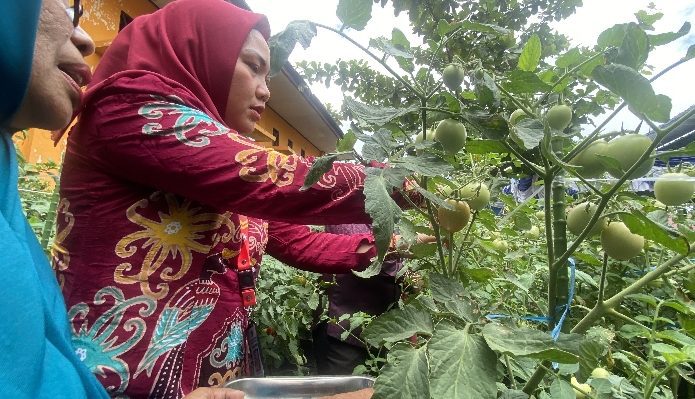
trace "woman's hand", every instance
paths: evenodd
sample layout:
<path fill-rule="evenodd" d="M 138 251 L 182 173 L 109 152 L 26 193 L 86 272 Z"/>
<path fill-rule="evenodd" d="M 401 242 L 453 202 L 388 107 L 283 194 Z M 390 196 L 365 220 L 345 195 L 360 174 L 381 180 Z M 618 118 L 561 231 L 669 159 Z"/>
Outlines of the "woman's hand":
<path fill-rule="evenodd" d="M 227 388 L 212 388 L 200 388 L 196 389 L 184 397 L 183 399 L 244 399 L 244 392 Z"/>

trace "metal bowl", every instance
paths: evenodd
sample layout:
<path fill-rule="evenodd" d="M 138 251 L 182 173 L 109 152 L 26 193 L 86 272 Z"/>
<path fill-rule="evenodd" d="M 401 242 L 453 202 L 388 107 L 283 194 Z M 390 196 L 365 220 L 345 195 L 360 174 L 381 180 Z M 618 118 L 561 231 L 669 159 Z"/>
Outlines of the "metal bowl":
<path fill-rule="evenodd" d="M 362 376 L 313 376 L 311 377 L 282 377 L 248 378 L 237 379 L 226 384 L 226 387 L 239 390 L 245 392 L 245 399 L 315 399 L 325 396 L 357 391 L 361 389 L 373 387 L 374 382 L 373 378 Z"/>

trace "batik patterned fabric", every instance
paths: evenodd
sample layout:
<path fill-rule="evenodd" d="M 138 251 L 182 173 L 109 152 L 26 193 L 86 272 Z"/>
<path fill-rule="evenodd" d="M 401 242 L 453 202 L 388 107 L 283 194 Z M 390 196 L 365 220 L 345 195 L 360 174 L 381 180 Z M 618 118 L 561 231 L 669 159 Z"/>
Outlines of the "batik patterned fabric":
<path fill-rule="evenodd" d="M 338 164 L 308 191 L 299 191 L 312 161 L 270 151 L 228 129 L 203 111 L 204 107 L 185 90 L 150 74 L 136 78 L 125 77 L 111 82 L 100 97 L 94 97 L 70 135 L 63 169 L 56 241 L 53 252 L 54 267 L 66 299 L 76 352 L 113 396 L 179 398 L 198 386 L 219 385 L 244 374 L 247 349 L 245 337 L 249 314 L 242 304 L 234 265 L 242 244 L 242 231 L 247 229 L 251 263 L 257 269 L 267 246 L 282 259 L 317 272 L 343 272 L 368 265 L 373 253 L 355 254 L 360 245 L 374 242 L 369 234 L 339 238 L 333 235 L 312 233 L 304 224 L 367 222 L 361 191 L 364 175 L 361 166 Z M 331 255 L 322 262 L 317 262 L 327 250 Z"/>

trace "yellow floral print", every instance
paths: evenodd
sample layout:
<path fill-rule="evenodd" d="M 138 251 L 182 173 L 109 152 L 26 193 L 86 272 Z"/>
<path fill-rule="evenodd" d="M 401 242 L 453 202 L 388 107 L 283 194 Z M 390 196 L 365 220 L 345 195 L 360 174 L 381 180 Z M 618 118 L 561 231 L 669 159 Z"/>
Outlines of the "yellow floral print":
<path fill-rule="evenodd" d="M 54 268 L 60 288 L 63 289 L 65 282 L 65 277 L 63 273 L 68 269 L 70 262 L 70 254 L 63 244 L 68 235 L 70 234 L 75 222 L 74 216 L 69 210 L 70 203 L 69 200 L 64 198 L 59 203 L 57 207 L 57 212 L 59 216 L 62 215 L 65 225 L 61 227 L 58 223 L 56 234 L 51 248 L 52 266 Z"/>
<path fill-rule="evenodd" d="M 144 294 L 157 299 L 161 298 L 168 293 L 168 282 L 180 279 L 190 269 L 193 252 L 207 254 L 211 246 L 200 242 L 206 239 L 203 233 L 215 230 L 231 220 L 227 216 L 211 213 L 199 213 L 200 207 L 192 204 L 190 200 L 183 199 L 173 194 L 156 192 L 148 199 L 141 200 L 129 207 L 126 213 L 129 220 L 143 228 L 124 237 L 116 244 L 115 254 L 124 259 L 132 256 L 141 249 L 150 248 L 136 273 L 130 273 L 134 268 L 131 263 L 124 262 L 117 266 L 114 275 L 116 283 L 131 284 L 139 283 Z M 150 202 L 159 202 L 163 196 L 167 206 L 158 212 L 159 220 L 149 219 L 138 213 L 138 209 L 146 208 Z M 170 266 L 163 269 L 158 276 L 161 280 L 153 291 L 149 278 L 158 272 L 164 261 L 171 256 L 172 260 L 180 257 L 181 263 L 177 271 Z M 134 243 L 144 240 L 140 245 Z"/>

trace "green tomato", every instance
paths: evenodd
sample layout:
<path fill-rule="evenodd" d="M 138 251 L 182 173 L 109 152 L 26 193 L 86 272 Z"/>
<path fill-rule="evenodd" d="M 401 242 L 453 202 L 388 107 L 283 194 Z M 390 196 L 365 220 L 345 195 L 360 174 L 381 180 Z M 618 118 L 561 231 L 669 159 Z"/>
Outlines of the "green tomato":
<path fill-rule="evenodd" d="M 575 393 L 575 397 L 578 399 L 584 399 L 587 395 L 583 392 L 591 393 L 592 388 L 589 384 L 585 383 L 581 384 L 577 380 L 573 375 L 570 382 Z"/>
<path fill-rule="evenodd" d="M 461 122 L 451 119 L 443 119 L 438 125 L 435 130 L 435 139 L 442 144 L 444 150 L 452 154 L 456 153 L 462 149 L 465 145 L 467 135 L 465 126 Z"/>
<path fill-rule="evenodd" d="M 494 249 L 499 252 L 505 253 L 507 252 L 509 247 L 507 241 L 499 238 L 494 240 L 493 240 L 491 244 Z"/>
<path fill-rule="evenodd" d="M 594 378 L 602 378 L 606 379 L 610 376 L 610 372 L 604 368 L 600 367 L 594 369 L 591 373 L 591 377 Z"/>
<path fill-rule="evenodd" d="M 573 207 L 568 211 L 566 220 L 567 224 L 567 228 L 573 235 L 579 235 L 586 227 L 596 211 L 597 207 L 595 204 L 591 204 L 587 202 L 583 202 Z M 593 235 L 600 233 L 607 224 L 607 220 L 603 217 L 598 219 L 596 223 L 588 234 Z"/>
<path fill-rule="evenodd" d="M 645 245 L 645 238 L 639 235 L 632 233 L 624 223 L 620 222 L 611 222 L 605 227 L 601 233 L 601 241 L 603 248 L 607 255 L 614 259 L 624 261 L 632 258 L 640 254 Z"/>
<path fill-rule="evenodd" d="M 536 218 L 543 220 L 545 219 L 545 211 L 540 210 L 535 213 Z"/>
<path fill-rule="evenodd" d="M 546 115 L 546 120 L 549 126 L 554 129 L 562 131 L 568 126 L 571 121 L 572 117 L 572 109 L 566 105 L 562 104 L 560 105 L 555 105 L 549 109 Z"/>
<path fill-rule="evenodd" d="M 438 207 L 438 219 L 441 228 L 449 232 L 455 232 L 459 231 L 465 227 L 469 221 L 471 214 L 469 205 L 464 201 L 458 201 L 453 199 L 449 199 L 445 201 L 454 207 L 453 211 L 442 207 Z"/>
<path fill-rule="evenodd" d="M 414 143 L 418 144 L 422 142 L 423 142 L 423 136 L 421 132 L 418 132 L 413 138 Z M 434 140 L 434 130 L 430 129 L 428 129 L 426 133 L 426 140 Z"/>
<path fill-rule="evenodd" d="M 616 159 L 620 165 L 621 170 L 617 170 L 613 167 L 608 169 L 609 174 L 616 178 L 621 178 L 628 169 L 632 167 L 648 148 L 652 144 L 652 140 L 646 135 L 636 134 L 629 134 L 615 138 L 609 142 L 604 151 L 604 155 Z M 630 175 L 629 179 L 635 179 L 645 176 L 652 168 L 654 164 L 654 159 L 646 161 L 642 164 Z"/>
<path fill-rule="evenodd" d="M 530 229 L 525 232 L 527 237 L 533 240 L 538 239 L 540 236 L 540 230 L 538 226 L 534 225 L 533 225 Z"/>
<path fill-rule="evenodd" d="M 444 83 L 450 90 L 454 90 L 458 89 L 463 81 L 465 76 L 465 72 L 463 68 L 458 64 L 450 64 L 445 67 L 442 74 Z"/>
<path fill-rule="evenodd" d="M 486 207 L 490 200 L 490 192 L 487 186 L 483 183 L 470 183 L 463 187 L 460 191 L 460 196 L 465 199 L 468 204 L 472 210 L 478 211 Z"/>
<path fill-rule="evenodd" d="M 590 144 L 570 161 L 570 164 L 580 166 L 582 168 L 576 171 L 584 178 L 595 178 L 601 176 L 606 170 L 598 155 L 604 155 L 609 143 L 604 140 L 600 139 Z"/>
<path fill-rule="evenodd" d="M 528 116 L 522 109 L 518 109 L 514 111 L 513 111 L 509 118 L 509 124 L 513 126 L 515 125 L 521 120 L 528 118 Z"/>
<path fill-rule="evenodd" d="M 689 176 L 683 173 L 665 173 L 657 178 L 654 185 L 654 192 L 657 200 L 666 205 L 674 206 L 683 204 L 690 201 L 695 191 L 695 180 Z"/>

